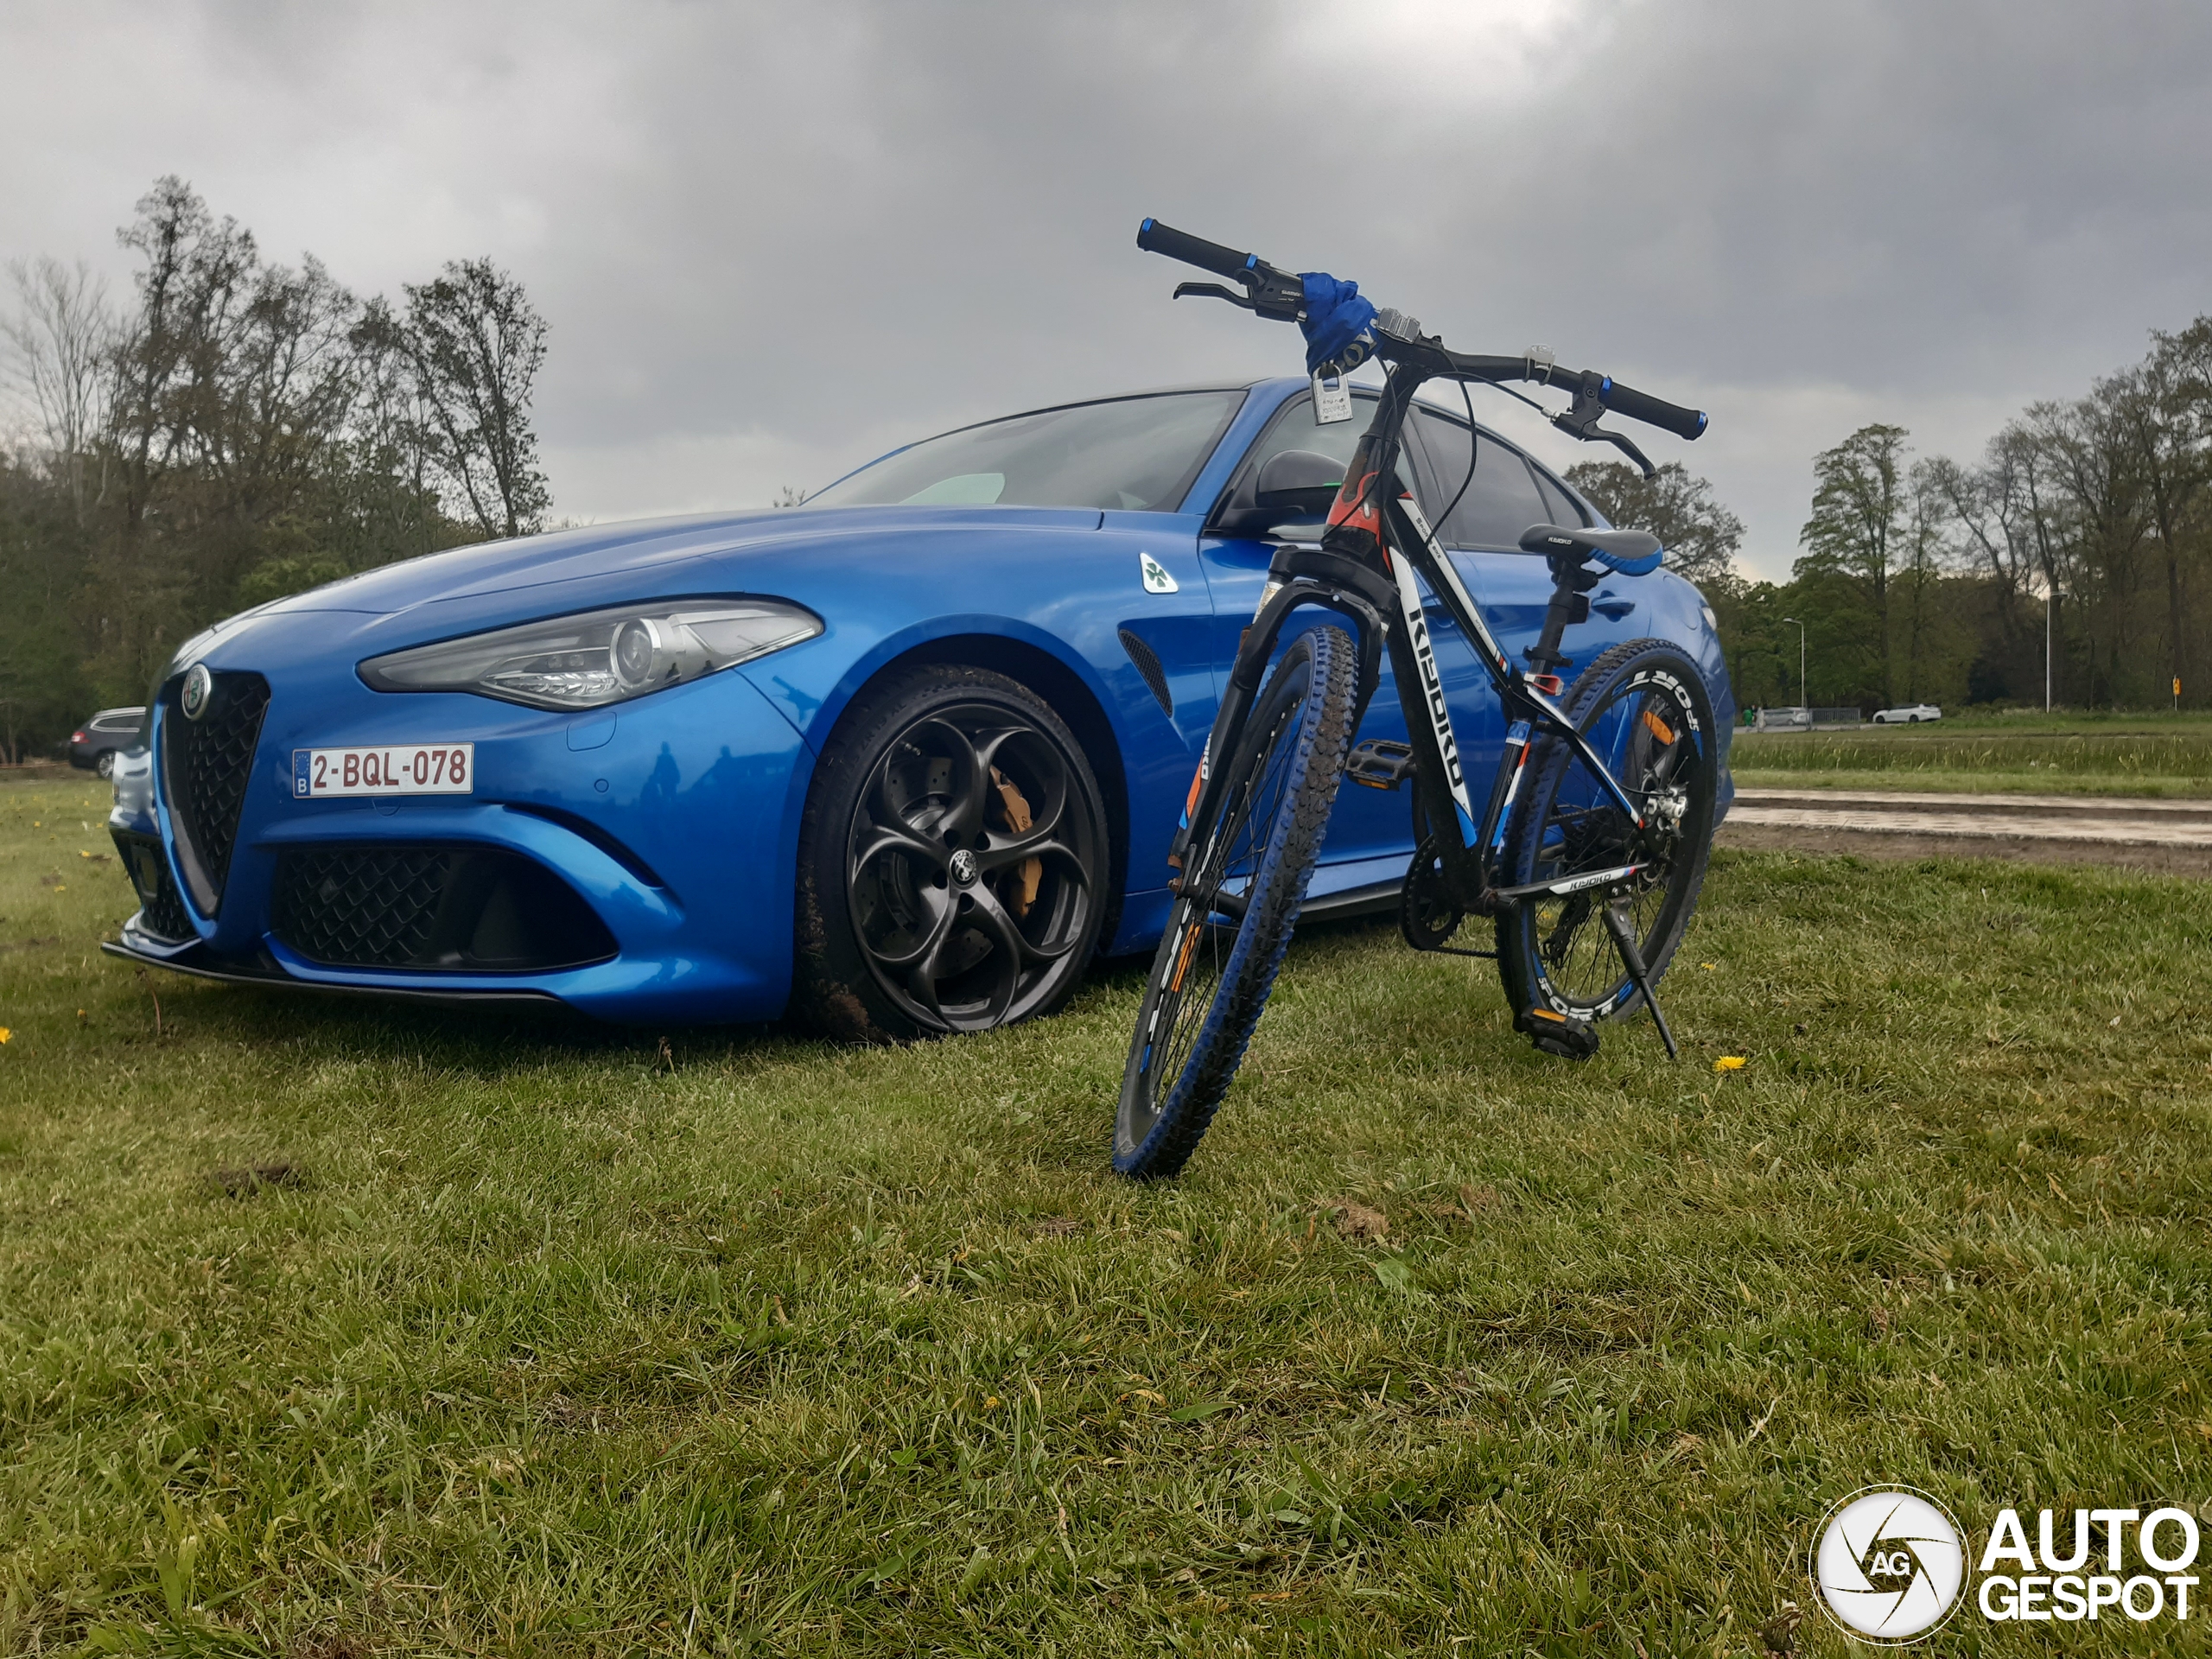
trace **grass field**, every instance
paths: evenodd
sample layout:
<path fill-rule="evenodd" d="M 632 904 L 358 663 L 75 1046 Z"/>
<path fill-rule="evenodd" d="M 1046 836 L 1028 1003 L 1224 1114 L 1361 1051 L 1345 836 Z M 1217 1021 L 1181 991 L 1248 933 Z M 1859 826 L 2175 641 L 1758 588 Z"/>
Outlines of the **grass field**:
<path fill-rule="evenodd" d="M 1587 1066 L 1541 1060 L 1512 1035 L 1488 963 L 1408 955 L 1388 929 L 1316 929 L 1297 946 L 1243 1080 L 1183 1181 L 1136 1190 L 1106 1169 L 1106 1120 L 1137 987 L 1109 976 L 1052 1022 L 906 1052 L 843 1052 L 767 1033 L 650 1032 L 406 1011 L 137 976 L 94 947 L 131 906 L 84 785 L 0 786 L 0 1650 L 375 1654 L 1758 1654 L 1760 1626 L 1808 1595 L 1805 1551 L 1827 1506 L 1869 1481 L 1911 1482 L 1984 1526 L 1998 1507 L 2212 1501 L 2210 886 L 2082 870 L 1720 855 L 1670 998 L 1689 1060 L 1669 1067 L 1647 1027 L 1617 1031 Z M 1969 1609 L 1934 1652 L 2177 1651 L 2202 1625 L 1983 1626 Z M 1813 1614 L 1797 1651 L 1847 1651 Z"/>
<path fill-rule="evenodd" d="M 2015 712 L 1918 727 L 1865 728 L 1856 732 L 1738 733 L 1732 753 L 1738 782 L 1753 786 L 1914 790 L 1948 792 L 2043 792 L 2190 798 L 2212 796 L 2212 715 L 2033 715 Z"/>

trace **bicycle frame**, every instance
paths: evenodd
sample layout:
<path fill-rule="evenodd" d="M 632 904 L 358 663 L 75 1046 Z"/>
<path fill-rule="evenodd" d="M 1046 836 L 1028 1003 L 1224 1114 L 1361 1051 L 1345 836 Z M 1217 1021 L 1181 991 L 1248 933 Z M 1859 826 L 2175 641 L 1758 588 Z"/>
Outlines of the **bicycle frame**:
<path fill-rule="evenodd" d="M 1503 649 L 1410 495 L 1375 502 L 1383 480 L 1395 478 L 1401 433 L 1415 390 L 1435 375 L 1393 361 L 1383 395 L 1357 448 L 1319 548 L 1293 544 L 1278 549 L 1261 605 L 1243 638 L 1207 747 L 1187 819 L 1169 857 L 1177 868 L 1209 869 L 1213 849 L 1211 840 L 1194 865 L 1185 863 L 1190 826 L 1216 823 L 1221 777 L 1211 760 L 1233 750 L 1284 625 L 1294 611 L 1310 606 L 1335 610 L 1357 625 L 1362 653 L 1354 730 L 1379 682 L 1379 639 L 1389 650 L 1414 757 L 1414 788 L 1431 826 L 1453 825 L 1458 834 L 1435 836 L 1450 885 L 1469 909 L 1487 912 L 1534 895 L 1566 893 L 1628 880 L 1644 867 L 1639 862 L 1550 881 L 1501 888 L 1495 879 L 1510 816 L 1537 736 L 1552 734 L 1568 743 L 1642 833 L 1647 814 L 1555 702 L 1556 676 L 1548 692 Z M 1505 747 L 1480 817 L 1474 809 L 1442 686 L 1416 573 L 1470 641 L 1509 721 Z"/>

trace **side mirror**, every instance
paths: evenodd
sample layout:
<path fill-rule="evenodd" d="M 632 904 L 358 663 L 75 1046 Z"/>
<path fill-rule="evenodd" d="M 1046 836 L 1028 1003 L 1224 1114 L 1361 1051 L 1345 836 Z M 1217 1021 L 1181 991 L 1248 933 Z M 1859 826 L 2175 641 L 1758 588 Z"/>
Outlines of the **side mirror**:
<path fill-rule="evenodd" d="M 1262 466 L 1255 481 L 1255 505 L 1267 513 L 1312 518 L 1325 518 L 1344 481 L 1343 464 L 1314 452 L 1289 448 L 1273 455 Z"/>

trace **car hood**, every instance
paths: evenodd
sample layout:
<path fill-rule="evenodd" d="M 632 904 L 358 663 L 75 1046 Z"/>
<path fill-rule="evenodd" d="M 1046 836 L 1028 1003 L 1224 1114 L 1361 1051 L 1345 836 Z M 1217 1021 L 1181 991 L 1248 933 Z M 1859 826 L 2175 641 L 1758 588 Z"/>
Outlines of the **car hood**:
<path fill-rule="evenodd" d="M 690 561 L 776 554 L 835 559 L 839 543 L 906 532 L 957 530 L 1096 529 L 1103 517 L 1093 509 L 887 506 L 705 515 L 590 527 L 464 547 L 380 567 L 263 607 L 251 616 L 334 611 L 386 616 L 442 601 L 473 599 L 633 572 L 658 588 L 671 569 Z"/>

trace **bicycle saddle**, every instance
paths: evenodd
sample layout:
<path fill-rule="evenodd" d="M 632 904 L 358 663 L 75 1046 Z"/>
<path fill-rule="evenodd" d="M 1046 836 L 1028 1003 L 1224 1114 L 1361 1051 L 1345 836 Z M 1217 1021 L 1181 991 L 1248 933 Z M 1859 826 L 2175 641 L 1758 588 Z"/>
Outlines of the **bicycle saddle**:
<path fill-rule="evenodd" d="M 1592 560 L 1622 575 L 1642 575 L 1659 568 L 1664 554 L 1660 539 L 1646 531 L 1636 530 L 1599 531 L 1541 523 L 1525 530 L 1518 543 L 1524 551 L 1548 555 L 1573 554 L 1580 560 Z"/>

